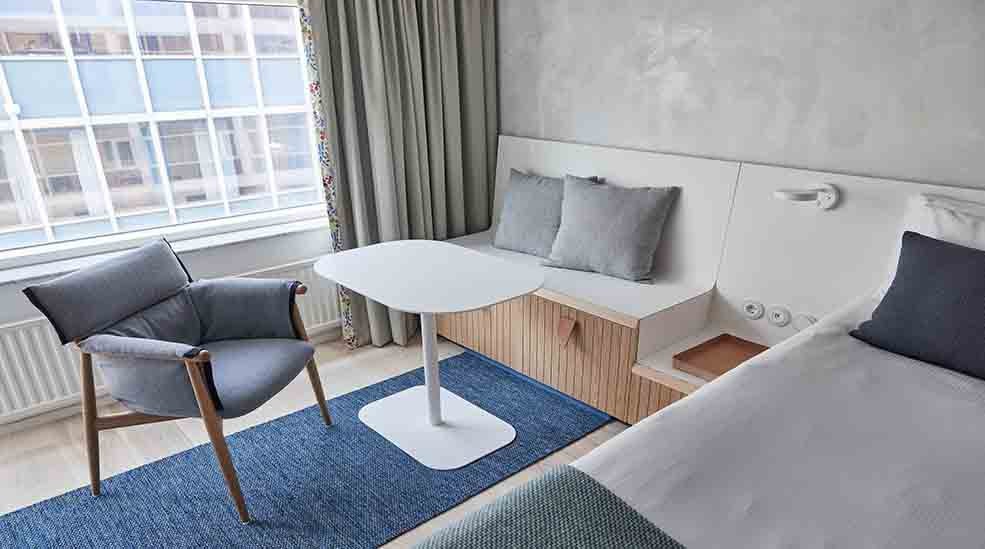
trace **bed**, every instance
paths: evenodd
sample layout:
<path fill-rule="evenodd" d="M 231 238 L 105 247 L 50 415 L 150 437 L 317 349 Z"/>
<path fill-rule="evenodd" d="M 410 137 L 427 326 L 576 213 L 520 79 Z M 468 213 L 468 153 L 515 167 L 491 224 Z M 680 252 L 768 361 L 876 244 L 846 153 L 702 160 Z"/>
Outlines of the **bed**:
<path fill-rule="evenodd" d="M 635 547 L 738 548 L 985 547 L 985 474 L 985 381 L 874 348 L 847 334 L 871 314 L 879 299 L 861 299 L 636 425 L 564 469 L 548 474 L 424 542 L 423 547 Z"/>

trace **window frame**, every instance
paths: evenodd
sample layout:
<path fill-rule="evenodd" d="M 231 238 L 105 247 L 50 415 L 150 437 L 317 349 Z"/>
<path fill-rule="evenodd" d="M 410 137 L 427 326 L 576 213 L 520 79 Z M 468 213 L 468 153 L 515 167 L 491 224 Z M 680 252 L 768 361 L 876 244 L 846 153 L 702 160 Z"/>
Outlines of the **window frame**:
<path fill-rule="evenodd" d="M 0 251 L 0 269 L 50 260 L 54 249 L 56 256 L 66 255 L 64 250 L 104 249 L 106 242 L 131 240 L 130 236 L 146 239 L 149 234 L 166 234 L 179 239 L 188 235 L 221 234 L 262 226 L 269 218 L 283 224 L 285 218 L 305 220 L 326 216 L 323 193 L 318 193 L 317 202 L 300 206 L 280 205 L 293 192 L 319 191 L 319 162 L 310 94 L 305 92 L 303 104 L 282 106 L 265 104 L 259 62 L 266 59 L 289 59 L 297 61 L 302 85 L 307 86 L 307 70 L 304 60 L 304 47 L 299 18 L 295 18 L 296 52 L 291 54 L 258 54 L 250 5 L 290 7 L 297 13 L 298 3 L 277 1 L 229 2 L 244 5 L 241 11 L 248 54 L 203 54 L 192 0 L 181 2 L 188 25 L 192 55 L 151 54 L 141 51 L 134 0 L 120 0 L 130 45 L 130 52 L 125 54 L 75 54 L 61 0 L 50 0 L 62 45 L 61 54 L 30 54 L 2 57 L 3 61 L 54 61 L 66 63 L 79 106 L 79 117 L 21 118 L 9 87 L 4 66 L 0 62 L 0 101 L 7 117 L 0 120 L 0 132 L 12 132 L 30 196 L 48 242 Z M 71 240 L 55 239 L 55 228 L 96 219 L 96 215 L 74 220 L 51 220 L 29 153 L 24 133 L 36 129 L 82 127 L 85 131 L 91 157 L 105 202 L 105 214 L 113 232 Z M 151 229 L 134 230 L 120 229 L 119 218 L 137 213 L 114 205 L 94 127 L 106 125 L 147 123 L 163 187 L 169 224 Z M 178 214 L 183 208 L 201 206 L 195 203 L 177 204 L 164 153 L 160 123 L 181 120 L 203 120 L 208 131 L 212 165 L 221 194 L 222 216 L 202 221 L 181 221 Z M 230 198 L 228 184 L 235 181 L 236 173 L 226 175 L 215 119 L 250 116 L 255 119 L 267 183 L 267 193 Z M 79 61 L 127 60 L 134 63 L 144 112 L 121 114 L 91 114 L 79 70 Z M 278 189 L 267 120 L 269 115 L 302 114 L 308 127 L 309 162 L 314 172 L 312 187 Z M 194 61 L 203 108 L 183 111 L 154 111 L 144 62 L 158 59 L 180 59 Z M 247 59 L 255 94 L 255 105 L 247 107 L 213 108 L 205 75 L 205 62 L 211 59 Z M 256 213 L 235 213 L 229 205 L 238 200 L 254 200 L 268 198 L 273 206 Z M 27 224 L 0 228 L 0 234 L 27 230 Z M 274 212 L 292 212 L 293 216 L 280 216 Z M 253 154 L 240 156 L 253 162 Z"/>

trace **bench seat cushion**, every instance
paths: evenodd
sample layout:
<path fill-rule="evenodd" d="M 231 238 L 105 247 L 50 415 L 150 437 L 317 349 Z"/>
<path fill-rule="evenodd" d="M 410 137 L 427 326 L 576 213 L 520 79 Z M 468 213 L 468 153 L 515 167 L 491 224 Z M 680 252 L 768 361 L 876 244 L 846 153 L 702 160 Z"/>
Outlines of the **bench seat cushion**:
<path fill-rule="evenodd" d="M 544 289 L 568 296 L 637 319 L 642 319 L 707 292 L 711 288 L 701 288 L 687 281 L 667 281 L 639 282 L 629 281 L 596 273 L 543 266 L 543 259 L 536 256 L 496 248 L 492 245 L 493 231 L 486 231 L 450 240 L 449 242 L 504 259 L 542 268 L 545 275 Z"/>

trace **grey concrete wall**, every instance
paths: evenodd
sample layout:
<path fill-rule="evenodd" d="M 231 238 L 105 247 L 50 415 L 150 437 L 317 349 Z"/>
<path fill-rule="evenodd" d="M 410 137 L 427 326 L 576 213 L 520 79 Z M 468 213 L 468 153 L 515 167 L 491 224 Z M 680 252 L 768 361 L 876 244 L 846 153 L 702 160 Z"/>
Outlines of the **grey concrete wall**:
<path fill-rule="evenodd" d="M 985 187 L 985 0 L 499 0 L 499 40 L 501 131 L 506 134 L 661 151 L 939 183 Z"/>

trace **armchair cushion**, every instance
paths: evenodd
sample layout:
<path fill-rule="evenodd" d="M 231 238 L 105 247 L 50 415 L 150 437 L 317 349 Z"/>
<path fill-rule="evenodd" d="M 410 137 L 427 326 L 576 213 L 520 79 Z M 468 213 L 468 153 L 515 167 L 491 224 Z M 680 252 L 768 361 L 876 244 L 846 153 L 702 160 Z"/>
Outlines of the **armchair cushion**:
<path fill-rule="evenodd" d="M 213 380 L 222 404 L 219 415 L 225 418 L 233 418 L 249 413 L 274 396 L 293 380 L 314 356 L 314 347 L 306 341 L 294 339 L 236 339 L 209 343 L 206 347 L 211 356 Z"/>
<path fill-rule="evenodd" d="M 292 280 L 241 278 L 226 278 L 198 281 L 190 285 L 189 292 L 200 319 L 202 331 L 200 342 L 204 343 L 229 339 L 276 338 L 293 339 L 297 337 L 291 316 L 291 307 L 294 302 L 295 290 L 299 282 Z"/>
<path fill-rule="evenodd" d="M 79 347 L 84 352 L 97 355 L 114 356 L 121 358 L 178 361 L 198 355 L 200 348 L 182 343 L 137 337 L 130 337 L 106 334 L 97 334 L 80 342 Z"/>
<path fill-rule="evenodd" d="M 199 317 L 187 288 L 178 294 L 138 312 L 100 332 L 100 333 L 136 338 L 156 339 L 181 343 L 194 346 L 200 343 L 202 334 L 200 317 Z"/>
<path fill-rule="evenodd" d="M 103 262 L 37 285 L 30 286 L 24 290 L 27 297 L 51 322 L 63 344 L 95 333 L 137 312 L 176 294 L 190 282 L 190 277 L 166 240 L 160 239 Z"/>

